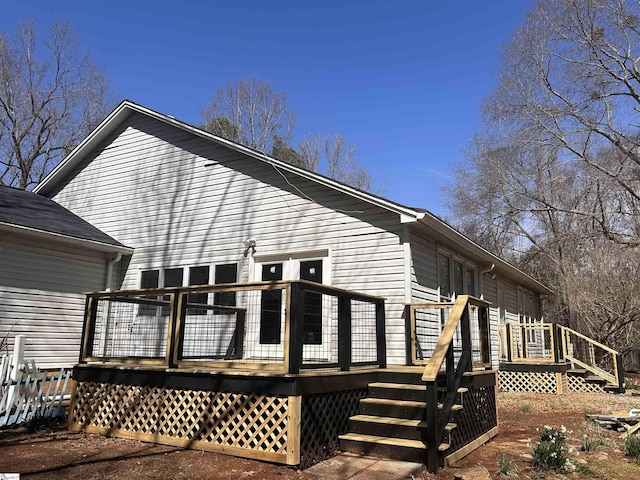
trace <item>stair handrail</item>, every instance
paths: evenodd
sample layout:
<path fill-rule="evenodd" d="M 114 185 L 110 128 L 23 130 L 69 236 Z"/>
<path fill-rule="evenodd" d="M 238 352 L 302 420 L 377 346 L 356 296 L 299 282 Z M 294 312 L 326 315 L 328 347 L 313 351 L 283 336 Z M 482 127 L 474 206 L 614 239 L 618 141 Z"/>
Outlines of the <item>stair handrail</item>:
<path fill-rule="evenodd" d="M 436 346 L 430 359 L 426 365 L 421 379 L 426 382 L 435 381 L 445 359 L 446 354 L 452 341 L 461 319 L 462 315 L 467 307 L 472 305 L 487 308 L 491 305 L 491 303 L 481 299 L 467 295 L 459 295 L 454 303 L 448 319 L 445 324 L 438 339 Z M 425 307 L 431 304 L 424 304 Z"/>
<path fill-rule="evenodd" d="M 471 340 L 470 317 L 469 311 L 471 306 L 475 306 L 488 309 L 490 303 L 480 299 L 466 295 L 461 295 L 456 298 L 449 316 L 442 330 L 433 353 L 425 368 L 422 379 L 426 384 L 427 390 L 426 425 L 425 438 L 427 445 L 427 468 L 433 472 L 437 471 L 440 463 L 440 449 L 444 436 L 447 424 L 451 418 L 457 394 L 460 387 L 465 373 L 473 370 L 473 360 Z M 441 403 L 441 410 L 438 404 L 437 378 L 442 366 L 446 361 L 446 393 Z M 456 366 L 454 356 L 453 343 L 454 335 L 459 326 L 461 328 L 462 346 L 462 352 Z"/>
<path fill-rule="evenodd" d="M 624 389 L 624 373 L 621 354 L 615 350 L 583 334 L 563 325 L 557 325 L 561 333 L 561 345 L 563 358 L 569 360 L 596 375 L 606 380 L 617 387 L 620 392 Z M 591 348 L 597 347 L 607 352 L 612 355 L 613 374 L 608 372 L 594 364 L 592 365 L 577 358 L 569 352 L 569 347 L 567 339 L 567 334 L 576 336 L 584 340 L 589 344 Z"/>

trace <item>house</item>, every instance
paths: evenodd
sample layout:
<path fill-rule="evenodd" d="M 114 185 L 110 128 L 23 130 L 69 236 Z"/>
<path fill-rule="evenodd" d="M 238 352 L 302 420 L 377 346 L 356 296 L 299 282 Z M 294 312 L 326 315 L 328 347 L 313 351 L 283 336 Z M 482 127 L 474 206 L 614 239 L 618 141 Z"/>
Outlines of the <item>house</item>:
<path fill-rule="evenodd" d="M 279 265 L 274 280 L 310 279 L 308 269 L 317 266 L 316 281 L 386 298 L 387 359 L 390 364 L 406 364 L 406 348 L 404 312 L 405 304 L 429 301 L 444 301 L 461 294 L 476 295 L 492 303 L 491 324 L 494 332 L 499 319 L 540 319 L 540 297 L 551 292 L 534 279 L 465 238 L 462 234 L 425 210 L 407 207 L 350 187 L 313 172 L 284 163 L 261 153 L 212 135 L 184 123 L 126 100 L 33 191 L 48 197 L 135 251 L 115 264 L 111 288 L 124 289 L 263 280 L 265 265 Z M 497 367 L 497 350 L 494 336 L 493 365 Z M 250 255 L 245 255 L 248 241 L 255 243 Z"/>
<path fill-rule="evenodd" d="M 399 458 L 426 458 L 431 470 L 454 460 L 496 434 L 495 396 L 499 322 L 518 322 L 524 329 L 541 321 L 541 297 L 552 292 L 531 277 L 488 252 L 427 211 L 401 205 L 265 155 L 129 101 L 124 101 L 38 185 L 34 192 L 52 199 L 132 250 L 110 262 L 109 291 L 89 294 L 79 363 L 73 372 L 78 385 L 69 424 L 74 428 L 212 450 L 303 466 L 311 465 L 337 448 L 338 435 L 342 434 L 342 448 L 391 454 Z M 527 331 L 525 343 L 535 344 L 545 335 Z M 407 440 L 399 446 L 381 431 Z"/>
<path fill-rule="evenodd" d="M 107 288 L 112 264 L 123 255 L 131 255 L 133 251 L 60 205 L 44 196 L 6 186 L 0 186 L 0 339 L 5 339 L 7 348 L 12 347 L 15 334 L 26 335 L 25 356 L 29 359 L 33 359 L 41 369 L 68 367 L 77 362 L 80 335 L 82 331 L 86 291 Z"/>

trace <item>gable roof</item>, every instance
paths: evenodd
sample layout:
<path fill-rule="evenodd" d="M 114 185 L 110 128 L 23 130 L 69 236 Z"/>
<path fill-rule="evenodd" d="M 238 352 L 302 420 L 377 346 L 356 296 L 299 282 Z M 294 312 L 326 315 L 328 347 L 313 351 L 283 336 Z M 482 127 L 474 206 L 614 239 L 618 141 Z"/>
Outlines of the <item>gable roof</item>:
<path fill-rule="evenodd" d="M 470 240 L 461 233 L 427 210 L 405 206 L 387 199 L 350 186 L 315 172 L 289 164 L 270 156 L 265 153 L 220 137 L 178 120 L 171 116 L 160 113 L 125 99 L 83 141 L 36 186 L 34 192 L 44 195 L 54 195 L 57 188 L 83 159 L 132 114 L 138 113 L 147 116 L 215 143 L 244 154 L 249 157 L 276 167 L 278 171 L 291 173 L 370 204 L 399 215 L 399 223 L 410 223 L 419 222 L 425 225 L 438 236 L 457 246 L 461 251 L 484 263 L 486 267 L 497 268 L 516 280 L 523 285 L 541 293 L 550 294 L 551 290 L 531 277 Z"/>
<path fill-rule="evenodd" d="M 49 198 L 35 193 L 7 186 L 0 186 L 0 230 L 20 231 L 24 233 L 53 236 L 61 240 L 84 243 L 87 247 L 99 250 L 127 253 L 131 253 L 134 251 L 127 247 Z"/>

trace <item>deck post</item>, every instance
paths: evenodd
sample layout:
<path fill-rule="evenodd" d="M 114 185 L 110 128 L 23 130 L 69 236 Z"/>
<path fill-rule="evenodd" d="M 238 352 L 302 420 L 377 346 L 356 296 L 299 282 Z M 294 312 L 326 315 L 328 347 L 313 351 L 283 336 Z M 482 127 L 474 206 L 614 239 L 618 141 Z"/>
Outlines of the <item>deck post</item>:
<path fill-rule="evenodd" d="M 303 343 L 304 301 L 305 291 L 299 282 L 293 282 L 290 284 L 291 290 L 290 318 L 289 360 L 288 373 L 293 374 L 298 374 L 301 368 L 303 355 Z"/>
<path fill-rule="evenodd" d="M 81 338 L 81 348 L 78 363 L 87 363 L 83 360 L 87 357 L 92 356 L 93 352 L 92 352 L 94 340 L 98 301 L 95 297 L 88 295 L 86 299 L 85 308 L 85 318 Z"/>
<path fill-rule="evenodd" d="M 407 366 L 411 366 L 414 365 L 414 344 L 415 340 L 414 335 L 415 328 L 411 305 L 407 304 L 405 306 L 403 314 L 405 319 L 405 361 Z"/>
<path fill-rule="evenodd" d="M 554 349 L 554 362 L 559 363 L 562 359 L 561 335 L 560 328 L 555 322 L 552 326 L 552 334 Z"/>
<path fill-rule="evenodd" d="M 347 371 L 350 369 L 352 355 L 351 354 L 352 337 L 351 326 L 352 321 L 351 312 L 351 298 L 341 295 L 338 300 L 338 361 L 340 366 L 340 370 Z"/>
<path fill-rule="evenodd" d="M 385 314 L 385 303 L 382 299 L 376 302 L 376 330 L 377 362 L 380 368 L 386 368 L 387 364 L 386 353 L 386 332 L 385 321 L 386 323 Z"/>
<path fill-rule="evenodd" d="M 439 428 L 440 421 L 439 416 L 437 388 L 437 380 L 428 383 L 426 388 L 427 390 L 427 399 L 425 412 L 426 416 L 425 420 L 426 428 L 421 428 L 423 439 L 427 446 L 427 458 L 426 464 L 429 472 L 436 473 L 439 468 Z"/>
<path fill-rule="evenodd" d="M 624 371 L 622 354 L 616 353 L 614 358 L 615 366 L 615 372 L 617 373 L 618 387 L 618 393 L 624 393 L 625 389 Z"/>
<path fill-rule="evenodd" d="M 182 347 L 184 336 L 184 319 L 186 311 L 187 302 L 186 297 L 180 290 L 176 289 L 170 295 L 170 310 L 167 337 L 166 360 L 168 368 L 176 368 L 178 359 L 182 358 Z"/>
<path fill-rule="evenodd" d="M 491 349 L 490 332 L 489 311 L 488 307 L 478 307 L 478 314 L 480 338 L 481 361 L 485 364 L 491 364 Z"/>
<path fill-rule="evenodd" d="M 505 325 L 505 340 L 507 352 L 507 362 L 512 362 L 513 355 L 512 354 L 512 348 L 513 350 L 512 341 L 512 331 L 511 324 L 507 323 Z"/>

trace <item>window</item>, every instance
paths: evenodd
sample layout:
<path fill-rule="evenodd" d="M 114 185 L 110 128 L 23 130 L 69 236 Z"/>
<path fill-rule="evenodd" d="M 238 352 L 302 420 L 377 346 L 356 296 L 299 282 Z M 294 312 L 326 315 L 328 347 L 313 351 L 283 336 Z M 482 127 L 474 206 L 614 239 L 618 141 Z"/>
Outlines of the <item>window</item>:
<path fill-rule="evenodd" d="M 215 284 L 235 283 L 237 280 L 237 264 L 233 263 L 234 264 L 227 264 L 217 265 L 215 269 L 215 278 L 214 280 Z M 214 304 L 222 306 L 236 306 L 236 292 L 217 292 L 214 296 Z"/>
<path fill-rule="evenodd" d="M 521 288 L 518 288 L 518 306 L 520 323 L 532 324 L 535 323 L 533 301 L 533 294 Z M 536 331 L 531 328 L 527 328 L 527 339 L 529 343 L 536 343 Z"/>
<path fill-rule="evenodd" d="M 475 269 L 468 267 L 466 269 L 466 286 L 465 293 L 473 296 L 477 295 L 476 288 Z"/>
<path fill-rule="evenodd" d="M 261 301 L 260 334 L 260 344 L 279 344 L 281 335 L 282 296 L 282 290 L 279 289 L 275 290 L 262 290 Z M 262 281 L 280 281 L 283 277 L 283 263 L 274 263 L 272 264 L 262 264 Z"/>
<path fill-rule="evenodd" d="M 211 281 L 209 264 L 201 266 L 181 267 L 147 270 L 142 271 L 140 278 L 140 288 L 177 287 L 185 285 L 193 286 L 202 285 L 209 285 Z M 214 284 L 229 283 L 235 283 L 237 279 L 237 263 L 215 265 Z M 236 299 L 235 292 L 220 292 L 214 294 L 214 301 L 215 305 L 235 306 Z M 188 303 L 205 305 L 210 302 L 208 293 L 193 293 L 188 296 Z M 139 315 L 155 315 L 157 311 L 156 306 L 140 306 Z M 207 313 L 207 308 L 190 307 L 189 314 L 198 315 L 203 315 Z M 168 307 L 162 307 L 162 315 L 169 315 Z M 170 297 L 164 296 L 162 300 L 168 301 Z"/>
<path fill-rule="evenodd" d="M 450 268 L 449 264 L 451 259 L 446 255 L 440 254 L 438 258 L 439 258 L 439 283 L 440 293 L 441 297 L 450 298 L 451 296 L 451 286 L 450 288 L 451 281 Z"/>
<path fill-rule="evenodd" d="M 141 272 L 140 281 L 140 289 L 158 288 L 159 282 L 159 278 L 160 270 L 148 270 Z M 138 316 L 146 315 L 144 316 L 156 315 L 157 311 L 157 307 L 152 305 L 140 305 L 138 309 Z"/>
<path fill-rule="evenodd" d="M 455 259 L 441 252 L 438 256 L 438 284 L 440 291 L 440 295 L 443 300 L 449 300 L 455 295 L 459 295 L 463 294 L 470 295 L 477 295 L 476 286 L 476 269 L 462 260 Z"/>
<path fill-rule="evenodd" d="M 189 267 L 189 286 L 201 285 L 205 285 L 209 284 L 209 266 Z M 208 293 L 195 293 L 188 295 L 188 304 L 208 304 Z M 190 308 L 188 312 L 189 314 L 198 315 L 205 315 L 207 312 L 206 308 Z"/>

